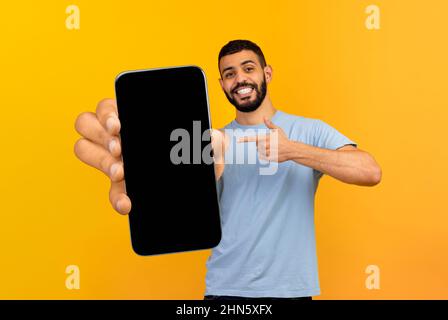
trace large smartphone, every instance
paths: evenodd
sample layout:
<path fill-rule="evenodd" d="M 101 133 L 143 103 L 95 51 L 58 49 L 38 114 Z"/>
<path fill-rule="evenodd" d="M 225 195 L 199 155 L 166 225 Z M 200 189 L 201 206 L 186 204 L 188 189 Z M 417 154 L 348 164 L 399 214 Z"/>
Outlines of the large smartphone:
<path fill-rule="evenodd" d="M 154 255 L 214 248 L 221 241 L 221 222 L 214 168 L 210 142 L 210 132 L 211 126 L 206 78 L 202 69 L 196 66 L 173 67 L 120 72 L 115 81 L 115 90 L 119 117 L 121 124 L 120 138 L 122 145 L 122 157 L 124 169 L 126 191 L 132 204 L 129 220 L 132 248 L 138 255 Z"/>

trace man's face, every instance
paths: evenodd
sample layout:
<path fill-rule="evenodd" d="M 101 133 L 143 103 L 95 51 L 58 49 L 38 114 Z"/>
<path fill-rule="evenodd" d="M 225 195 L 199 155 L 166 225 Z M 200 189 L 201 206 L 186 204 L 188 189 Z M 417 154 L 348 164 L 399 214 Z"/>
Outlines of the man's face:
<path fill-rule="evenodd" d="M 248 50 L 244 50 L 233 54 L 222 57 L 219 64 L 221 76 L 220 82 L 223 90 L 230 103 L 236 107 L 236 109 L 242 112 L 251 112 L 256 110 L 261 104 L 266 96 L 267 88 L 266 83 L 270 81 L 270 73 L 268 74 L 269 78 L 267 82 L 264 70 L 261 65 L 257 55 L 252 51 Z M 270 70 L 270 66 L 265 68 Z"/>

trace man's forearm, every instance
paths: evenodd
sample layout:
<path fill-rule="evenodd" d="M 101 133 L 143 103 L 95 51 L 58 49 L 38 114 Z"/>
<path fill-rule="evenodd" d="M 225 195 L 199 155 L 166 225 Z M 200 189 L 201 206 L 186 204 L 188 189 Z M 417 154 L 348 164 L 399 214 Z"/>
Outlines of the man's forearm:
<path fill-rule="evenodd" d="M 297 163 L 310 167 L 335 178 L 343 182 L 353 184 L 367 186 L 372 186 L 378 184 L 381 179 L 381 169 L 371 155 L 364 151 L 360 150 L 333 150 L 325 149 L 294 141 L 291 141 L 289 158 Z"/>
<path fill-rule="evenodd" d="M 223 163 L 215 163 L 214 166 L 215 173 L 215 177 L 216 181 L 218 181 L 222 175 L 224 170 L 225 164 Z"/>

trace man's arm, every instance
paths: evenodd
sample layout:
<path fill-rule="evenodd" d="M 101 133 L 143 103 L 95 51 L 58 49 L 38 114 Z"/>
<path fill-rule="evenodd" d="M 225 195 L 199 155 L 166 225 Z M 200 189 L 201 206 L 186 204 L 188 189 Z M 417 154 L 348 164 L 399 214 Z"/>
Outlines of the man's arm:
<path fill-rule="evenodd" d="M 301 142 L 289 140 L 284 131 L 266 118 L 265 123 L 270 130 L 270 134 L 263 136 L 242 137 L 238 142 L 256 142 L 260 158 L 270 161 L 282 162 L 291 160 L 331 176 L 343 182 L 353 184 L 364 186 L 374 186 L 380 182 L 382 174 L 381 168 L 370 154 L 355 147 L 350 145 L 346 145 L 336 150 L 327 149 L 313 146 Z"/>
<path fill-rule="evenodd" d="M 216 181 L 218 181 L 222 175 L 224 171 L 225 165 L 225 152 L 229 145 L 229 138 L 223 129 L 215 130 L 210 131 L 212 132 L 211 136 L 213 152 L 214 163 L 215 175 Z"/>
<path fill-rule="evenodd" d="M 289 158 L 297 163 L 307 166 L 333 177 L 343 182 L 353 184 L 365 186 L 373 186 L 377 184 L 381 181 L 382 172 L 375 160 L 369 153 L 361 150 L 351 145 L 346 145 L 336 150 L 325 149 L 294 141 L 289 140 Z"/>
<path fill-rule="evenodd" d="M 215 172 L 215 178 L 217 182 L 221 177 L 224 171 L 225 166 L 224 163 L 216 163 L 214 164 Z"/>

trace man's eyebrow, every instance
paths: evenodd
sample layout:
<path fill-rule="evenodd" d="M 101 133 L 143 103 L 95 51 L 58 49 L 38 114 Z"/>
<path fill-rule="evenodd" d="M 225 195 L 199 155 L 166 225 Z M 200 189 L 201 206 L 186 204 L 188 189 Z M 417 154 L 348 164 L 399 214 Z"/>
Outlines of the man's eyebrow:
<path fill-rule="evenodd" d="M 240 64 L 242 65 L 249 63 L 252 63 L 257 64 L 253 61 L 251 60 L 247 60 L 243 62 Z"/>
<path fill-rule="evenodd" d="M 257 64 L 252 60 L 247 60 L 243 61 L 240 65 L 244 65 L 248 63 L 252 63 Z M 228 70 L 234 69 L 234 67 L 232 66 L 225 68 L 222 70 L 222 74 L 223 73 Z"/>
<path fill-rule="evenodd" d="M 228 67 L 224 69 L 223 69 L 222 73 L 224 73 L 226 71 L 234 68 L 235 67 L 231 66 L 229 67 Z"/>

